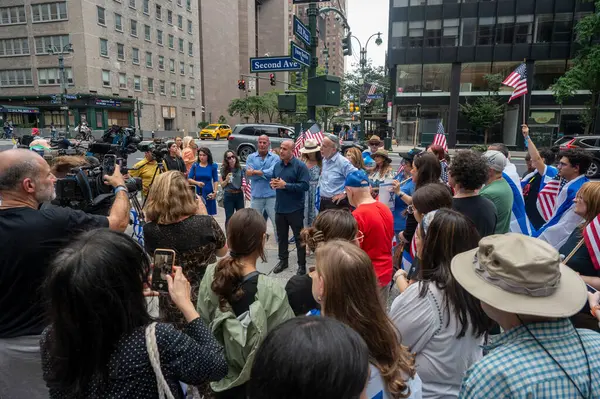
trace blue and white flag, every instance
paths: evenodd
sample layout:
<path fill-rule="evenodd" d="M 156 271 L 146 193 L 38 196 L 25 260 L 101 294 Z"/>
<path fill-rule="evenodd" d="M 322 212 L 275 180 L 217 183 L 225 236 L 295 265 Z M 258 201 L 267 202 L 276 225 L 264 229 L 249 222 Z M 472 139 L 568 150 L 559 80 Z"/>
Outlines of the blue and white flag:
<path fill-rule="evenodd" d="M 503 172 L 503 177 L 507 182 L 511 188 L 513 195 L 513 203 L 511 215 L 510 230 L 511 232 L 524 234 L 530 236 L 532 235 L 531 225 L 525 210 L 525 204 L 522 192 L 521 180 L 514 164 L 508 162 Z"/>
<path fill-rule="evenodd" d="M 551 219 L 533 235 L 547 242 L 555 248 L 560 249 L 573 231 L 584 220 L 574 213 L 574 200 L 577 193 L 583 184 L 587 183 L 590 180 L 584 175 L 580 176 L 564 185 L 558 195 L 557 200 Z"/>

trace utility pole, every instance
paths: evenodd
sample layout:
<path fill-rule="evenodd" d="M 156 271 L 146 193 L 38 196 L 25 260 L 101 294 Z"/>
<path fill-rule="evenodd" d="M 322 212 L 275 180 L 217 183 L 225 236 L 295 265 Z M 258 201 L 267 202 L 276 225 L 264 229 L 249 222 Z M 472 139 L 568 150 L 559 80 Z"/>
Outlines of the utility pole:
<path fill-rule="evenodd" d="M 61 49 L 50 46 L 47 48 L 47 52 L 51 54 L 58 54 L 59 69 L 60 77 L 60 88 L 61 108 L 64 112 L 65 128 L 66 137 L 70 139 L 69 126 L 69 111 L 67 103 L 67 88 L 68 86 L 66 72 L 65 70 L 63 52 L 74 52 L 74 51 L 70 42 Z"/>
<path fill-rule="evenodd" d="M 315 78 L 317 73 L 318 59 L 317 55 L 318 47 L 317 24 L 317 19 L 319 12 L 318 8 L 317 3 L 310 3 L 307 12 L 309 19 L 309 27 L 311 35 L 311 61 L 310 66 L 308 70 L 308 79 Z M 307 106 L 307 119 L 316 122 L 316 106 Z"/>

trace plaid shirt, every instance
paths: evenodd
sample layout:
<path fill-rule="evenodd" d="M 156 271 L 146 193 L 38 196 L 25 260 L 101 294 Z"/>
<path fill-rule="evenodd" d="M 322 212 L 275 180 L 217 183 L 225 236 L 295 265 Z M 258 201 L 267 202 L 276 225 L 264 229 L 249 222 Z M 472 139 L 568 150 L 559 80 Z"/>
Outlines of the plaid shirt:
<path fill-rule="evenodd" d="M 487 349 L 493 351 L 471 367 L 463 381 L 459 398 L 464 399 L 480 398 L 545 399 L 582 398 L 576 388 L 559 367 L 530 335 L 523 326 L 518 326 L 499 335 Z M 600 380 L 597 375 L 600 370 L 600 335 L 589 330 L 578 330 L 587 353 L 592 379 L 592 392 L 589 391 L 590 380 L 586 358 L 571 322 L 567 318 L 554 321 L 528 324 L 530 331 L 562 366 L 587 398 L 600 398 Z"/>

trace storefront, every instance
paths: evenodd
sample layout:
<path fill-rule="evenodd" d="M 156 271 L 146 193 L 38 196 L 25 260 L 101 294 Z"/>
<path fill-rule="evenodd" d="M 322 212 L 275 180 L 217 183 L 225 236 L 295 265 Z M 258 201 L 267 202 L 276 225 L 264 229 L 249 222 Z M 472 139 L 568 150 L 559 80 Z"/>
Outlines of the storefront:
<path fill-rule="evenodd" d="M 39 109 L 31 107 L 10 105 L 4 105 L 0 104 L 0 127 L 6 122 L 10 122 L 12 126 L 21 128 L 38 127 Z"/>

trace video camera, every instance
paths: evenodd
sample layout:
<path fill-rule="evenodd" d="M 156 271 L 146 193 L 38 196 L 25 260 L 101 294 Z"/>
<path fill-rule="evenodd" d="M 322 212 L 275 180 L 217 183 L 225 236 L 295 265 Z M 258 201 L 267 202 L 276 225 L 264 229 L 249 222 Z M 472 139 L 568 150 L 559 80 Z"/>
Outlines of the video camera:
<path fill-rule="evenodd" d="M 160 165 L 169 152 L 167 143 L 151 141 L 142 142 L 137 145 L 137 150 L 144 153 L 149 152 L 152 154 L 154 160 L 156 160 Z"/>

